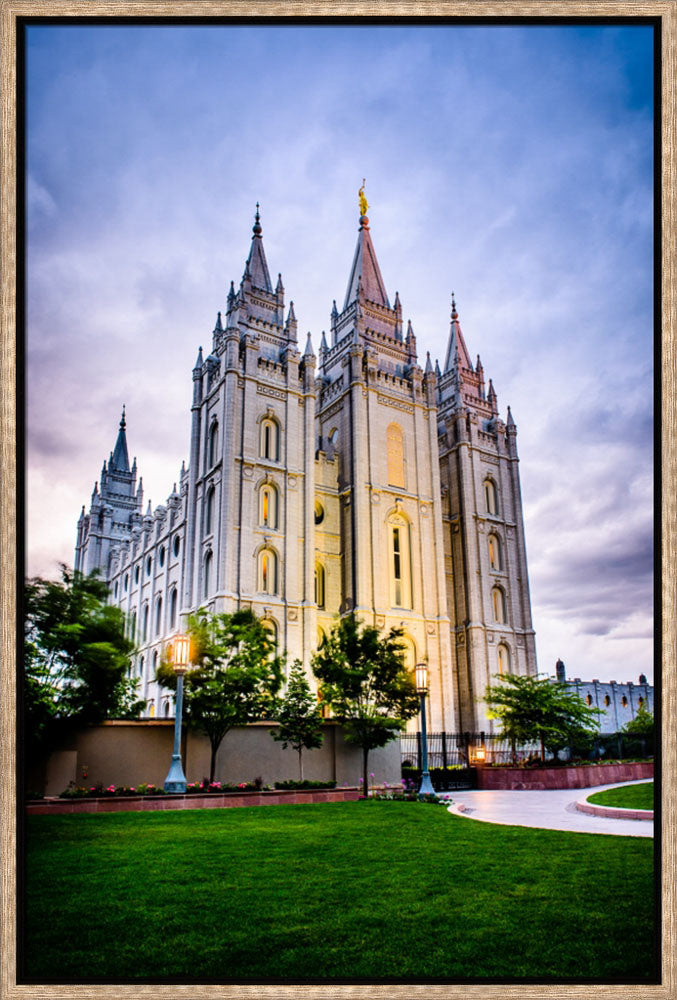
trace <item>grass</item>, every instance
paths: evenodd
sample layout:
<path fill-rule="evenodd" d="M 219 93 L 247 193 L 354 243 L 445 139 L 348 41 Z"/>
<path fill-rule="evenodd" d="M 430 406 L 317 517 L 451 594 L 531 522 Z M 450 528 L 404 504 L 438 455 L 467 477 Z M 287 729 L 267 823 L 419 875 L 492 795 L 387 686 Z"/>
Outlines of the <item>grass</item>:
<path fill-rule="evenodd" d="M 655 981 L 653 958 L 652 840 L 489 825 L 454 816 L 436 804 L 364 802 L 174 812 L 36 816 L 27 819 L 25 977 L 48 982 L 146 980 L 163 977 L 226 982 L 358 980 L 371 981 L 474 978 L 599 979 L 606 981 Z"/>
<path fill-rule="evenodd" d="M 654 785 L 652 780 L 644 783 L 609 789 L 589 795 L 587 801 L 596 804 L 620 808 L 654 810 Z"/>

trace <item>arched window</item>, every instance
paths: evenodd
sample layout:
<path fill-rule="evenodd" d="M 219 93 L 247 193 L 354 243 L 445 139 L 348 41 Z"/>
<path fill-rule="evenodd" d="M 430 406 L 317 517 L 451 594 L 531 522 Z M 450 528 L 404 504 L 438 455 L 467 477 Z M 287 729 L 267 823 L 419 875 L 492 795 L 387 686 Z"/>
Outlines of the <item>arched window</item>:
<path fill-rule="evenodd" d="M 324 519 L 325 513 L 323 505 L 321 504 L 319 500 L 316 500 L 314 506 L 314 520 L 316 525 L 321 524 Z"/>
<path fill-rule="evenodd" d="M 212 564 L 212 554 L 209 550 L 205 555 L 203 565 L 203 581 L 202 596 L 205 600 L 209 595 L 211 586 Z"/>
<path fill-rule="evenodd" d="M 396 423 L 392 423 L 388 425 L 386 434 L 387 454 L 387 480 L 390 485 L 405 488 L 404 460 L 403 433 L 401 427 Z"/>
<path fill-rule="evenodd" d="M 155 634 L 156 636 L 160 635 L 161 631 L 162 619 L 162 598 L 163 597 L 159 596 L 156 603 L 155 616 Z"/>
<path fill-rule="evenodd" d="M 496 486 L 494 482 L 490 477 L 484 480 L 484 488 L 485 504 L 487 513 L 494 515 L 498 515 L 498 504 Z"/>
<path fill-rule="evenodd" d="M 274 461 L 279 461 L 279 427 L 276 421 L 271 417 L 267 417 L 261 422 L 260 437 L 260 456 Z"/>
<path fill-rule="evenodd" d="M 488 541 L 490 566 L 492 570 L 499 571 L 503 569 L 503 563 L 501 543 L 500 539 L 493 533 L 489 535 Z"/>
<path fill-rule="evenodd" d="M 316 563 L 315 566 L 314 585 L 315 593 L 315 603 L 318 608 L 325 609 L 325 570 L 321 563 Z"/>
<path fill-rule="evenodd" d="M 605 707 L 609 707 L 611 700 L 609 696 L 610 695 L 605 695 L 604 701 Z"/>
<path fill-rule="evenodd" d="M 586 702 L 589 707 L 593 705 L 593 699 L 592 697 L 589 693 L 586 697 Z"/>
<path fill-rule="evenodd" d="M 506 604 L 504 591 L 499 587 L 494 587 L 491 592 L 492 596 L 492 601 L 494 620 L 499 623 L 505 623 L 507 619 L 506 614 Z"/>
<path fill-rule="evenodd" d="M 207 493 L 205 504 L 205 535 L 212 533 L 214 529 L 215 494 L 215 490 L 214 486 L 210 486 Z"/>
<path fill-rule="evenodd" d="M 129 574 L 127 573 L 124 578 L 123 587 L 123 588 L 126 593 L 128 591 L 129 579 Z"/>
<path fill-rule="evenodd" d="M 149 576 L 151 575 L 152 565 L 152 558 L 149 556 L 146 563 L 146 575 Z"/>
<path fill-rule="evenodd" d="M 410 673 L 415 670 L 417 661 L 416 648 L 414 641 L 409 635 L 403 635 L 400 641 L 402 648 L 403 659 L 405 668 Z"/>
<path fill-rule="evenodd" d="M 169 625 L 170 629 L 175 629 L 177 621 L 178 597 L 178 592 L 176 587 L 173 587 L 170 593 L 169 606 Z"/>
<path fill-rule="evenodd" d="M 278 590 L 278 560 L 277 555 L 271 548 L 265 548 L 260 551 L 258 558 L 258 591 L 269 594 L 277 594 Z"/>
<path fill-rule="evenodd" d="M 132 642 L 136 642 L 137 618 L 137 614 L 134 610 L 131 615 L 130 628 L 130 638 Z"/>
<path fill-rule="evenodd" d="M 135 569 L 134 574 L 134 580 L 135 584 L 138 584 L 139 580 L 140 571 L 138 565 Z"/>
<path fill-rule="evenodd" d="M 501 643 L 498 647 L 497 651 L 498 671 L 500 675 L 510 674 L 510 653 L 509 649 L 505 644 Z"/>
<path fill-rule="evenodd" d="M 118 585 L 118 581 L 116 581 L 114 585 L 114 597 L 116 597 L 117 598 L 119 586 Z"/>
<path fill-rule="evenodd" d="M 208 467 L 210 468 L 217 463 L 218 449 L 218 423 L 215 419 L 210 426 L 208 440 Z"/>
<path fill-rule="evenodd" d="M 388 521 L 388 531 L 391 603 L 393 607 L 412 608 L 411 577 L 410 541 L 409 524 L 400 513 L 391 516 Z"/>
<path fill-rule="evenodd" d="M 628 703 L 628 698 L 624 695 L 623 694 L 621 701 L 621 703 L 623 707 L 627 707 Z"/>
<path fill-rule="evenodd" d="M 155 716 L 155 703 L 151 701 L 149 708 L 149 718 L 154 718 Z"/>
<path fill-rule="evenodd" d="M 320 649 L 324 644 L 326 640 L 326 635 L 322 627 L 318 626 L 317 631 L 317 648 Z"/>
<path fill-rule="evenodd" d="M 261 526 L 273 529 L 277 529 L 278 521 L 278 496 L 277 489 L 271 484 L 264 484 L 259 491 L 259 522 Z"/>
<path fill-rule="evenodd" d="M 176 535 L 174 539 L 173 546 L 173 552 L 175 557 L 179 556 L 180 546 L 180 536 Z"/>
<path fill-rule="evenodd" d="M 152 675 L 151 680 L 155 680 L 157 671 L 158 663 L 158 652 L 156 649 L 153 653 L 152 662 Z"/>
<path fill-rule="evenodd" d="M 261 619 L 261 623 L 268 633 L 276 652 L 278 645 L 278 628 L 276 622 L 270 618 Z"/>
<path fill-rule="evenodd" d="M 140 679 L 143 679 L 145 663 L 145 660 L 143 654 L 139 659 L 138 666 L 138 674 Z"/>
<path fill-rule="evenodd" d="M 168 700 L 166 700 L 164 706 L 164 716 L 168 718 L 170 711 L 170 704 Z"/>
<path fill-rule="evenodd" d="M 642 707 L 644 704 L 644 698 L 640 696 L 638 700 L 638 707 Z"/>
<path fill-rule="evenodd" d="M 148 604 L 145 604 L 143 611 L 142 640 L 144 642 L 146 642 L 148 637 L 148 632 L 149 610 Z"/>
<path fill-rule="evenodd" d="M 166 547 L 162 546 L 159 551 L 158 557 L 159 559 L 159 563 L 160 567 L 164 567 L 165 553 L 165 548 Z"/>

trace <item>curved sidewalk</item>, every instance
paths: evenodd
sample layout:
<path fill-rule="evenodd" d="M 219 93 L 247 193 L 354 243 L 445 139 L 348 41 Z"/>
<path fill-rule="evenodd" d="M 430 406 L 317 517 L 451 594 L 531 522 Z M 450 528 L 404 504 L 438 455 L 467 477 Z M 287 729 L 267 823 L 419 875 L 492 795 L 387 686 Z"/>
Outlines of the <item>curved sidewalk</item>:
<path fill-rule="evenodd" d="M 498 824 L 562 830 L 587 833 L 648 837 L 653 837 L 654 822 L 602 817 L 581 812 L 576 809 L 576 802 L 604 789 L 620 787 L 619 783 L 580 789 L 532 790 L 521 791 L 503 790 L 484 790 L 452 792 L 451 812 L 471 819 Z M 636 781 L 621 783 L 625 785 L 644 783 Z"/>

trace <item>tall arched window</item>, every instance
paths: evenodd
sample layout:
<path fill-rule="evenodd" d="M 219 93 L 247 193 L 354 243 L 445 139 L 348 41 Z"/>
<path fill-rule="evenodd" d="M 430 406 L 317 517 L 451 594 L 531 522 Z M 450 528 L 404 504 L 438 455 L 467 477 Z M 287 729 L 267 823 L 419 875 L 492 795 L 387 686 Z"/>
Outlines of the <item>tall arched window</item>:
<path fill-rule="evenodd" d="M 163 597 L 159 596 L 156 602 L 155 617 L 155 635 L 157 636 L 161 633 L 162 617 L 162 598 Z"/>
<path fill-rule="evenodd" d="M 391 515 L 388 521 L 388 531 L 391 603 L 393 607 L 412 608 L 410 540 L 410 533 L 408 521 L 400 514 Z"/>
<path fill-rule="evenodd" d="M 501 542 L 497 535 L 493 534 L 490 534 L 488 540 L 490 565 L 492 570 L 499 571 L 503 569 L 503 563 Z"/>
<path fill-rule="evenodd" d="M 212 533 L 214 529 L 215 496 L 215 490 L 214 486 L 210 486 L 207 493 L 205 504 L 205 535 Z"/>
<path fill-rule="evenodd" d="M 175 629 L 177 622 L 178 598 L 178 592 L 176 587 L 173 587 L 170 593 L 169 606 L 169 625 L 170 629 Z"/>
<path fill-rule="evenodd" d="M 137 622 L 137 612 L 133 611 L 131 615 L 130 628 L 130 638 L 132 642 L 136 642 Z"/>
<path fill-rule="evenodd" d="M 152 662 L 152 675 L 151 680 L 155 680 L 157 671 L 158 663 L 158 652 L 156 649 L 153 653 Z"/>
<path fill-rule="evenodd" d="M 208 440 L 208 467 L 210 468 L 217 462 L 218 452 L 218 423 L 215 419 L 210 426 Z"/>
<path fill-rule="evenodd" d="M 505 644 L 500 643 L 497 650 L 498 669 L 499 675 L 505 675 L 510 673 L 510 653 L 509 649 Z"/>
<path fill-rule="evenodd" d="M 265 484 L 260 488 L 259 495 L 259 522 L 261 526 L 276 529 L 278 524 L 278 496 L 277 489 L 271 484 Z"/>
<path fill-rule="evenodd" d="M 271 548 L 265 548 L 260 551 L 258 558 L 258 591 L 269 594 L 277 594 L 278 590 L 278 561 L 277 554 Z"/>
<path fill-rule="evenodd" d="M 386 434 L 387 440 L 387 480 L 390 485 L 405 488 L 404 461 L 403 433 L 401 427 L 396 423 L 392 423 L 388 425 Z"/>
<path fill-rule="evenodd" d="M 260 435 L 260 456 L 274 461 L 279 461 L 279 426 L 275 420 L 271 417 L 267 417 L 261 422 Z"/>
<path fill-rule="evenodd" d="M 268 633 L 276 652 L 278 645 L 278 628 L 276 622 L 270 618 L 261 619 L 261 623 Z"/>
<path fill-rule="evenodd" d="M 148 637 L 149 608 L 147 603 L 143 608 L 142 642 L 146 642 Z"/>
<path fill-rule="evenodd" d="M 506 607 L 505 594 L 502 588 L 498 587 L 494 587 L 491 592 L 492 596 L 492 601 L 494 620 L 499 623 L 506 623 Z"/>
<path fill-rule="evenodd" d="M 202 596 L 204 600 L 209 596 L 212 582 L 211 580 L 212 572 L 212 554 L 209 550 L 205 555 L 203 565 L 203 581 Z"/>
<path fill-rule="evenodd" d="M 487 513 L 494 515 L 498 515 L 498 503 L 496 486 L 494 482 L 490 477 L 484 480 L 484 486 L 485 504 Z"/>
<path fill-rule="evenodd" d="M 314 582 L 315 596 L 315 603 L 318 608 L 325 609 L 325 571 L 323 565 L 320 563 L 316 563 L 315 566 Z"/>

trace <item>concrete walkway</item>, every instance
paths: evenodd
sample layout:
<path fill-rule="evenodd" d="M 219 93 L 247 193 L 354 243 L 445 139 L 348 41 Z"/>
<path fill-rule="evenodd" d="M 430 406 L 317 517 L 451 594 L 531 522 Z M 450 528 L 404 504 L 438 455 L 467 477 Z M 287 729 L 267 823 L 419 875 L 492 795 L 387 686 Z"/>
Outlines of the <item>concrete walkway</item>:
<path fill-rule="evenodd" d="M 653 822 L 639 820 L 615 819 L 587 814 L 576 810 L 576 802 L 596 792 L 621 786 L 616 784 L 579 789 L 549 790 L 491 790 L 455 791 L 451 793 L 453 801 L 449 812 L 472 819 L 496 824 L 565 830 L 575 832 L 632 836 L 653 837 Z M 625 785 L 645 783 L 644 781 L 622 782 Z"/>

